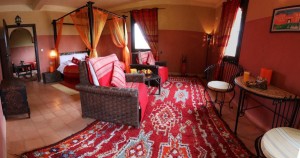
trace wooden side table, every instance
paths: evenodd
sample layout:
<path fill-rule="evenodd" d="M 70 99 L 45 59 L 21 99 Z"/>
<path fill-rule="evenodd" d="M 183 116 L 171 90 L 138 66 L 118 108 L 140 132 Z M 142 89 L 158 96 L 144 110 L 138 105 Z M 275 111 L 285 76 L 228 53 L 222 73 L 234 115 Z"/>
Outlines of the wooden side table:
<path fill-rule="evenodd" d="M 42 73 L 43 81 L 44 84 L 49 83 L 61 81 L 62 79 L 61 73 L 59 71 L 56 71 L 52 72 L 46 72 Z"/>
<path fill-rule="evenodd" d="M 30 117 L 30 110 L 28 105 L 26 88 L 25 83 L 22 81 L 17 79 L 13 79 L 11 80 L 3 80 L 1 83 L 1 99 L 3 110 L 4 116 L 7 118 L 8 115 L 13 115 L 26 114 L 27 112 L 29 119 Z"/>

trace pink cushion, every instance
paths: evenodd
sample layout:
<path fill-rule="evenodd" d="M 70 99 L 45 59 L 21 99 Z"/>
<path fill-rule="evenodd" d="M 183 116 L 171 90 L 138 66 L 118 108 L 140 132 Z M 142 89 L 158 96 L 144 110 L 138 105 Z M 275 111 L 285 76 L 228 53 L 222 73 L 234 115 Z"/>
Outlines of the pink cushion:
<path fill-rule="evenodd" d="M 161 83 L 164 83 L 168 78 L 168 67 L 163 66 L 159 66 L 158 73 L 158 74 L 161 78 Z"/>
<path fill-rule="evenodd" d="M 123 88 L 126 87 L 126 83 L 125 74 L 121 67 L 121 65 L 119 61 L 115 61 L 114 63 L 113 74 L 111 82 L 111 85 L 117 87 Z"/>
<path fill-rule="evenodd" d="M 124 62 L 120 61 L 119 62 L 121 67 L 124 72 L 125 70 L 126 67 Z"/>
<path fill-rule="evenodd" d="M 139 95 L 138 97 L 139 103 L 141 110 L 141 122 L 143 119 L 143 117 L 145 113 L 146 108 L 148 101 L 148 93 L 147 89 L 148 91 L 146 84 L 142 83 L 131 82 L 127 82 L 126 85 L 127 88 L 131 88 L 138 89 L 138 95 Z"/>
<path fill-rule="evenodd" d="M 138 63 L 141 64 L 146 65 L 147 63 L 149 52 L 152 53 L 150 51 L 147 51 L 143 52 L 139 52 L 138 55 Z"/>
<path fill-rule="evenodd" d="M 150 65 L 155 65 L 155 60 L 152 53 L 150 52 L 148 55 L 147 63 Z"/>
<path fill-rule="evenodd" d="M 90 59 L 90 63 L 91 63 L 96 75 L 100 86 L 108 86 L 108 88 L 111 84 L 111 82 L 113 71 L 113 65 L 114 61 L 118 61 L 116 54 L 112 54 L 104 57 L 92 58 Z"/>

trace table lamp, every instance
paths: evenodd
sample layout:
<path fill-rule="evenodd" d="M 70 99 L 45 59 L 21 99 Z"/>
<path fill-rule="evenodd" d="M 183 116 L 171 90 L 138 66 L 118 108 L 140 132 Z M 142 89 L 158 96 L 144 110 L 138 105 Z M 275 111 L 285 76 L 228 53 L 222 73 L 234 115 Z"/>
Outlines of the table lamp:
<path fill-rule="evenodd" d="M 51 50 L 50 53 L 50 61 L 49 72 L 54 72 L 56 65 L 56 60 L 57 54 L 55 50 Z"/>

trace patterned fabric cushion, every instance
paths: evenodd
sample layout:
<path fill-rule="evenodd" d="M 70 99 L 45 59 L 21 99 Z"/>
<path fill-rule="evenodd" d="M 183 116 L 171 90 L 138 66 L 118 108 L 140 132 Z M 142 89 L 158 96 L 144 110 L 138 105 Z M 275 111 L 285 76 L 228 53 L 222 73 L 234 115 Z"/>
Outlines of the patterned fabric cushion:
<path fill-rule="evenodd" d="M 149 52 L 147 62 L 149 65 L 155 65 L 155 60 L 153 56 L 152 52 Z"/>
<path fill-rule="evenodd" d="M 300 130 L 298 129 L 287 127 L 280 127 L 278 128 L 274 128 L 265 133 L 262 138 L 261 142 L 261 146 L 263 153 L 266 157 L 270 157 L 285 158 L 283 157 L 290 158 L 296 158 L 300 148 Z"/>
<path fill-rule="evenodd" d="M 122 69 L 124 72 L 126 67 L 124 62 L 120 61 L 119 61 L 121 69 Z"/>
<path fill-rule="evenodd" d="M 80 60 L 74 57 L 73 57 L 71 61 L 73 63 L 77 65 L 79 65 Z"/>
<path fill-rule="evenodd" d="M 141 110 L 141 122 L 143 119 L 143 117 L 145 113 L 146 108 L 148 101 L 148 90 L 146 84 L 142 83 L 132 82 L 127 82 L 126 85 L 127 88 L 131 88 L 138 89 L 138 95 L 139 95 L 138 97 L 139 103 Z"/>
<path fill-rule="evenodd" d="M 118 61 L 116 54 L 113 54 L 103 57 L 94 58 L 90 59 L 90 62 L 94 70 L 97 77 L 98 81 L 101 87 L 102 86 L 111 86 L 111 82 L 113 70 L 113 65 L 114 61 Z"/>
<path fill-rule="evenodd" d="M 123 88 L 126 87 L 126 83 L 125 74 L 122 68 L 121 69 L 121 65 L 119 61 L 115 61 L 114 63 L 113 74 L 111 82 L 111 85 L 117 87 Z"/>
<path fill-rule="evenodd" d="M 138 63 L 141 64 L 146 65 L 147 63 L 149 52 L 152 53 L 149 51 L 145 51 L 147 52 L 139 52 L 138 55 Z"/>

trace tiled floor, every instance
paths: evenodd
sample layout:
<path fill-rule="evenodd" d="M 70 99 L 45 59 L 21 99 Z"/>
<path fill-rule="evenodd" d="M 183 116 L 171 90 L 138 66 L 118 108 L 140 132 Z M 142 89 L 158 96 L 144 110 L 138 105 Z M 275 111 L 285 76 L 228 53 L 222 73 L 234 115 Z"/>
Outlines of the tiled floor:
<path fill-rule="evenodd" d="M 81 116 L 80 99 L 78 94 L 70 96 L 52 87 L 51 84 L 46 84 L 35 82 L 27 82 L 27 96 L 31 111 L 31 119 L 21 119 L 11 118 L 7 120 L 7 137 L 8 157 L 14 157 L 26 151 L 51 144 L 60 140 L 82 129 L 90 123 L 94 121 L 93 119 L 83 119 Z M 244 117 L 241 117 L 238 130 L 238 136 L 244 143 L 249 150 L 255 153 L 254 142 L 255 138 L 264 133 Z M 232 130 L 234 128 L 236 111 L 236 105 L 233 109 L 229 109 L 228 106 L 224 106 L 223 111 L 223 118 Z"/>

